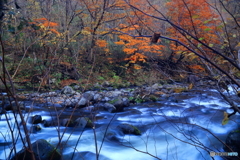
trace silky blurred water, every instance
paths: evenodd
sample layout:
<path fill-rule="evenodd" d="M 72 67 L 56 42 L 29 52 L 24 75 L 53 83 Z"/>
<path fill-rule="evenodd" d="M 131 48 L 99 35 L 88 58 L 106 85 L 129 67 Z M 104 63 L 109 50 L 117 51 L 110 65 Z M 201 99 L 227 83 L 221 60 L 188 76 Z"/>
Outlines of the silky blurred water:
<path fill-rule="evenodd" d="M 220 97 L 216 95 L 214 89 L 200 93 L 191 91 L 186 93 L 185 97 L 177 100 L 172 100 L 175 98 L 167 98 L 161 101 L 154 103 L 149 103 L 127 107 L 124 112 L 116 113 L 101 112 L 96 115 L 104 118 L 96 121 L 96 126 L 95 131 L 97 139 L 95 139 L 93 129 L 87 129 L 83 130 L 69 127 L 66 131 L 62 140 L 63 148 L 62 152 L 64 160 L 68 160 L 72 158 L 73 151 L 75 152 L 73 160 L 79 160 L 83 156 L 79 153 L 84 153 L 84 158 L 89 160 L 96 159 L 96 143 L 97 149 L 100 154 L 99 159 L 114 160 L 154 160 L 158 158 L 165 160 L 210 160 L 209 151 L 223 152 L 222 144 L 215 136 L 224 142 L 228 133 L 233 130 L 239 127 L 240 118 L 239 114 L 232 116 L 228 124 L 223 126 L 221 123 L 223 119 L 223 112 L 226 111 L 230 113 L 229 105 L 224 102 Z M 5 115 L 1 115 L 0 124 L 0 159 L 6 159 L 12 147 L 11 142 L 10 130 L 9 130 Z M 38 139 L 45 139 L 55 146 L 59 141 L 59 134 L 62 135 L 66 127 L 44 127 L 40 124 L 42 130 L 36 133 L 30 135 L 32 142 Z M 117 130 L 116 126 L 122 123 L 127 123 L 136 126 L 142 131 L 142 135 L 138 136 L 134 135 L 124 135 Z M 20 123 L 20 119 L 17 115 L 18 122 L 15 122 L 12 112 L 6 114 L 10 124 L 13 128 L 15 137 L 18 137 L 17 150 L 22 149 L 22 144 L 18 136 L 18 130 L 15 123 Z M 35 115 L 41 115 L 43 119 L 50 120 L 52 117 L 47 110 L 37 111 L 25 114 L 25 118 Z M 114 134 L 117 140 L 110 140 L 105 137 L 106 134 Z M 221 157 L 215 156 L 216 160 L 222 159 Z M 31 124 L 26 124 L 30 128 Z M 189 99 L 187 94 L 191 95 Z M 135 110 L 139 112 L 130 112 Z"/>

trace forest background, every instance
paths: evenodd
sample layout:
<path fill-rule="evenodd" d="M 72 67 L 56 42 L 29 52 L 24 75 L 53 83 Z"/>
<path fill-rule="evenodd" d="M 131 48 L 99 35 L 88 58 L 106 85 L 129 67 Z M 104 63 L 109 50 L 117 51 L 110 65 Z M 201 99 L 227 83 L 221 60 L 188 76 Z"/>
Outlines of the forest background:
<path fill-rule="evenodd" d="M 131 85 L 139 85 L 159 83 L 185 82 L 191 77 L 196 80 L 203 79 L 210 79 L 223 86 L 232 82 L 239 86 L 238 80 L 240 75 L 238 52 L 240 45 L 239 37 L 240 31 L 240 2 L 236 0 L 170 0 L 157 1 L 153 0 L 96 0 L 89 1 L 83 0 L 15 0 L 13 1 L 1 1 L 1 32 L 2 58 L 12 80 L 21 86 L 30 88 L 34 85 L 42 87 L 47 86 L 53 89 L 73 84 L 77 84 L 86 87 L 92 87 L 97 83 L 101 84 L 107 81 L 116 87 L 125 87 Z"/>

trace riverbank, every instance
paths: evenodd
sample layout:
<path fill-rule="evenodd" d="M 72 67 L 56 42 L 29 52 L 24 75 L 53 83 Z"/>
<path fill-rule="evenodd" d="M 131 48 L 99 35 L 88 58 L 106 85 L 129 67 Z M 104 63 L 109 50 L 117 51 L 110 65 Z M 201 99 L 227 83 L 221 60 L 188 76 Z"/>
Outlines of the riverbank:
<path fill-rule="evenodd" d="M 82 158 L 89 159 L 96 159 L 96 146 L 101 159 L 110 159 L 114 160 L 131 159 L 145 160 L 179 158 L 184 157 L 185 160 L 198 159 L 203 156 L 206 159 L 211 159 L 208 152 L 213 151 L 224 151 L 221 141 L 225 141 L 229 132 L 237 129 L 239 122 L 239 115 L 232 116 L 228 124 L 223 126 L 221 123 L 223 119 L 223 112 L 233 112 L 221 97 L 217 91 L 207 86 L 191 86 L 183 84 L 169 84 L 163 85 L 155 84 L 151 86 L 147 86 L 115 89 L 110 87 L 103 90 L 91 90 L 83 92 L 73 87 L 66 86 L 62 90 L 43 93 L 30 93 L 18 94 L 20 104 L 24 115 L 27 121 L 27 126 L 29 130 L 32 143 L 40 139 L 44 139 L 59 150 L 64 160 L 72 158 L 78 160 Z M 6 125 L 6 119 L 2 118 L 0 125 L 4 136 L 8 135 L 9 131 Z M 15 123 L 14 117 L 11 110 L 7 110 L 6 114 L 9 118 L 11 125 Z M 17 148 L 18 152 L 21 148 L 21 142 L 17 141 Z M 230 97 L 237 103 L 238 103 L 236 94 Z M 3 144 L 11 146 L 11 138 Z M 5 146 L 4 152 L 9 153 Z M 59 135 L 63 136 L 59 140 Z M 2 136 L 0 140 L 5 140 Z M 191 149 L 191 153 L 186 152 Z M 20 123 L 18 115 L 17 117 L 19 123 Z M 211 144 L 208 143 L 211 138 Z M 149 98 L 152 96 L 156 98 Z"/>

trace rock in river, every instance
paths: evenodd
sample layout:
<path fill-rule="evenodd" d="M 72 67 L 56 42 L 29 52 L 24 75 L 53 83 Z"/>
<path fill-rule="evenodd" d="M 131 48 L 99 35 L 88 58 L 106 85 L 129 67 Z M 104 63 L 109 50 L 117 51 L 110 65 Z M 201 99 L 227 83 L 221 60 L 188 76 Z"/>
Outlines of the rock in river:
<path fill-rule="evenodd" d="M 61 155 L 55 147 L 50 144 L 50 143 L 43 139 L 40 139 L 38 140 L 32 144 L 32 149 L 36 160 L 38 159 L 45 160 L 59 160 L 61 159 Z M 10 160 L 16 160 L 14 159 L 23 160 L 31 160 L 31 152 L 26 149 L 24 149 L 20 151 Z"/>

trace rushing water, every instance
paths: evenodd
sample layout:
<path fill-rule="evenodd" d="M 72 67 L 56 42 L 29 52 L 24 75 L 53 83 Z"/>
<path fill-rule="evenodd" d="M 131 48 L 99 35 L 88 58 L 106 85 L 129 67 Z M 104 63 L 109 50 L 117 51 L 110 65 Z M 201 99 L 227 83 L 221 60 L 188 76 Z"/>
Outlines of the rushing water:
<path fill-rule="evenodd" d="M 221 123 L 223 119 L 223 111 L 231 113 L 229 106 L 221 98 L 216 91 L 212 90 L 199 91 L 195 90 L 189 92 L 174 94 L 169 97 L 163 97 L 162 100 L 155 103 L 149 103 L 127 107 L 124 112 L 116 113 L 100 112 L 95 116 L 103 118 L 98 118 L 95 123 L 96 125 L 95 130 L 89 129 L 82 130 L 77 128 L 53 127 L 45 127 L 41 126 L 42 130 L 36 133 L 32 133 L 31 136 L 32 143 L 38 139 L 45 139 L 54 145 L 57 145 L 60 136 L 65 131 L 61 144 L 65 144 L 62 151 L 64 160 L 71 159 L 74 152 L 74 160 L 78 160 L 84 158 L 88 160 L 96 159 L 96 146 L 100 155 L 99 160 L 154 160 L 158 158 L 165 160 L 199 160 L 204 159 L 208 160 L 212 159 L 209 154 L 210 151 L 223 152 L 223 146 L 219 139 L 224 142 L 228 133 L 239 126 L 240 118 L 239 114 L 232 116 L 228 124 L 223 126 Z M 10 131 L 7 124 L 5 115 L 1 115 L 0 124 L 0 159 L 6 159 L 11 149 L 11 140 Z M 142 131 L 142 135 L 125 135 L 118 131 L 115 127 L 122 123 L 127 123 L 136 126 Z M 42 115 L 43 119 L 52 120 L 52 114 L 47 110 L 39 108 L 31 113 L 25 113 L 25 117 L 36 115 Z M 18 136 L 13 114 L 10 112 L 6 114 L 11 126 L 15 126 L 14 130 L 15 136 L 19 138 Z M 19 151 L 22 147 L 20 139 L 16 145 Z M 215 156 L 216 160 L 222 159 L 221 157 Z M 107 135 L 114 135 L 113 140 Z M 26 124 L 30 128 L 31 124 Z M 97 134 L 95 139 L 94 132 Z M 20 123 L 20 117 L 17 118 Z"/>

